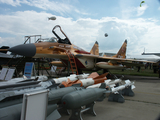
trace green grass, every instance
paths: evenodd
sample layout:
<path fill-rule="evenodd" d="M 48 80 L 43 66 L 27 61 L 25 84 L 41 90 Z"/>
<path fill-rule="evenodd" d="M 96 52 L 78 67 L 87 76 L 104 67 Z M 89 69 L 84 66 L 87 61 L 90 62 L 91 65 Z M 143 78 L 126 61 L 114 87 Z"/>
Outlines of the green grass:
<path fill-rule="evenodd" d="M 112 74 L 119 75 L 127 75 L 140 76 L 144 76 L 155 77 L 159 77 L 158 71 L 156 74 L 155 72 L 154 74 L 153 69 L 148 69 L 150 68 L 146 69 L 143 67 L 141 67 L 140 72 L 137 72 L 138 68 L 134 67 L 133 69 L 126 69 L 123 71 L 119 69 L 120 70 L 112 69 L 114 70 L 109 70 Z M 97 71 L 100 75 L 101 74 L 103 73 L 103 70 Z M 90 73 L 93 71 L 88 72 L 90 71 L 82 71 L 85 73 Z"/>
<path fill-rule="evenodd" d="M 122 69 L 119 69 L 115 70 L 117 69 L 109 70 L 112 74 L 119 75 L 127 75 L 140 76 L 144 76 L 155 77 L 159 77 L 158 71 L 156 74 L 155 72 L 154 74 L 153 69 L 148 68 L 146 69 L 143 67 L 142 66 L 139 72 L 137 72 L 138 68 L 136 67 L 132 68 L 134 69 L 124 69 L 124 71 L 120 70 Z M 96 71 L 100 74 L 104 73 L 103 72 L 103 70 Z M 83 71 L 83 73 L 92 73 L 92 71 Z M 45 67 L 50 69 L 49 65 L 47 64 L 44 65 Z M 56 70 L 59 71 L 59 70 L 60 69 Z M 43 69 L 42 67 L 41 70 Z"/>
<path fill-rule="evenodd" d="M 111 70 L 109 71 L 113 74 L 127 75 L 141 76 L 148 76 L 153 77 L 157 77 L 160 75 L 158 73 L 154 73 L 153 70 L 154 69 L 148 69 L 150 68 L 146 69 L 143 67 L 142 66 L 139 72 L 136 71 L 138 70 L 135 66 L 134 69 L 127 69 L 123 71 L 121 70 Z"/>

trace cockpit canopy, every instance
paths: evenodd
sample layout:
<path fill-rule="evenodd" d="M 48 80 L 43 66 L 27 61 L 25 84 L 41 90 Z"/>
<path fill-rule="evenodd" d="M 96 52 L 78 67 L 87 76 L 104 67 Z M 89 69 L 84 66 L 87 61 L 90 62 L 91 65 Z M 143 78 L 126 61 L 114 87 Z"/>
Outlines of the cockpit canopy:
<path fill-rule="evenodd" d="M 70 42 L 67 38 L 63 39 L 59 39 L 57 42 L 57 38 L 53 37 L 49 38 L 44 40 L 43 38 L 44 43 L 45 42 L 49 42 L 54 43 L 56 42 L 66 44 L 70 44 Z"/>
<path fill-rule="evenodd" d="M 56 38 L 54 37 L 50 37 L 52 38 L 49 38 L 48 42 L 52 42 L 53 43 L 57 42 Z"/>
<path fill-rule="evenodd" d="M 49 42 L 53 43 L 58 42 L 59 43 L 72 45 L 69 39 L 65 33 L 64 33 L 59 25 L 56 25 L 53 29 L 52 31 L 55 36 L 56 37 L 54 37 L 43 39 L 39 38 L 41 39 L 37 39 L 39 40 L 35 42 L 43 42 L 41 41 L 45 42 Z M 61 32 L 63 36 L 64 34 L 64 38 L 62 38 L 54 31 L 56 28 L 60 28 L 60 32 Z"/>

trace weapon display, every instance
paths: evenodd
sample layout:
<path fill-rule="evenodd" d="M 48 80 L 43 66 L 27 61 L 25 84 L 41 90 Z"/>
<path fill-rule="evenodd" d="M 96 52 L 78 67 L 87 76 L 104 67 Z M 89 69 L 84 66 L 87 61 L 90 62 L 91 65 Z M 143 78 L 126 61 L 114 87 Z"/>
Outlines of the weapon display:
<path fill-rule="evenodd" d="M 125 81 L 125 84 L 118 86 L 114 84 L 118 84 L 123 80 L 119 79 L 111 80 L 106 80 L 106 78 L 104 77 L 107 73 L 104 75 L 96 75 L 95 73 L 90 75 L 88 74 L 76 75 L 72 75 L 68 77 L 50 79 L 47 81 L 42 81 L 37 83 L 31 84 L 33 81 L 30 81 L 31 83 L 25 82 L 27 83 L 23 82 L 14 86 L 9 84 L 8 88 L 11 90 L 4 91 L 5 88 L 1 89 L 0 94 L 1 101 L 0 102 L 0 119 L 3 120 L 10 120 L 8 119 L 16 120 L 20 120 L 20 117 L 22 105 L 22 96 L 24 93 L 46 89 L 50 90 L 49 91 L 48 96 L 47 117 L 46 115 L 47 120 L 51 120 L 54 118 L 52 117 L 48 117 L 51 113 L 53 117 L 54 116 L 59 116 L 59 114 L 57 110 L 57 107 L 52 107 L 57 105 L 62 107 L 62 109 L 69 109 L 73 110 L 71 115 L 70 120 L 81 119 L 81 113 L 84 112 L 89 113 L 93 115 L 97 115 L 96 114 L 93 108 L 95 103 L 95 101 L 103 101 L 107 94 L 108 95 L 120 93 L 118 91 L 126 89 L 128 89 L 128 87 L 132 87 L 131 89 L 135 88 L 134 84 L 135 83 L 128 80 Z M 56 84 L 69 79 L 73 80 L 82 79 L 80 80 L 87 83 L 88 81 L 92 79 L 92 81 L 100 80 L 103 83 L 94 84 L 96 85 L 88 86 L 87 88 L 78 86 L 76 88 L 75 85 L 68 87 L 61 88 L 53 86 Z M 84 109 L 83 108 L 82 110 L 83 106 L 85 106 Z M 127 91 L 123 91 L 124 93 Z M 11 92 L 13 93 L 11 96 Z M 92 78 L 88 78 L 91 77 L 92 75 Z M 21 95 L 21 97 L 18 96 Z M 23 86 L 18 86 L 21 85 Z"/>

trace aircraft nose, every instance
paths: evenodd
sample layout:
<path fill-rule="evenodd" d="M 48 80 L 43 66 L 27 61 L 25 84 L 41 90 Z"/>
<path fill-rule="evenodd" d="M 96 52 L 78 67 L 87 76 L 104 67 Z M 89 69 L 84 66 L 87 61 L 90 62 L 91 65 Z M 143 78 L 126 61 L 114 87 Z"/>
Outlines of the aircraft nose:
<path fill-rule="evenodd" d="M 17 54 L 29 57 L 33 57 L 36 53 L 36 46 L 33 44 L 20 44 L 22 45 L 18 45 L 9 49 L 9 51 L 14 53 Z"/>

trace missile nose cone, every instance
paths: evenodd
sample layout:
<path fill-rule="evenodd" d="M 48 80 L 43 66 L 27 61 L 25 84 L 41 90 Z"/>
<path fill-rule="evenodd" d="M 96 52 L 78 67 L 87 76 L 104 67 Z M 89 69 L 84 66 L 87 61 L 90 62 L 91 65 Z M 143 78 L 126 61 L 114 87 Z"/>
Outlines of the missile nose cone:
<path fill-rule="evenodd" d="M 36 46 L 33 44 L 20 44 L 22 45 L 18 45 L 9 49 L 8 51 L 13 52 L 13 53 L 25 56 L 29 57 L 33 57 L 36 53 Z"/>

